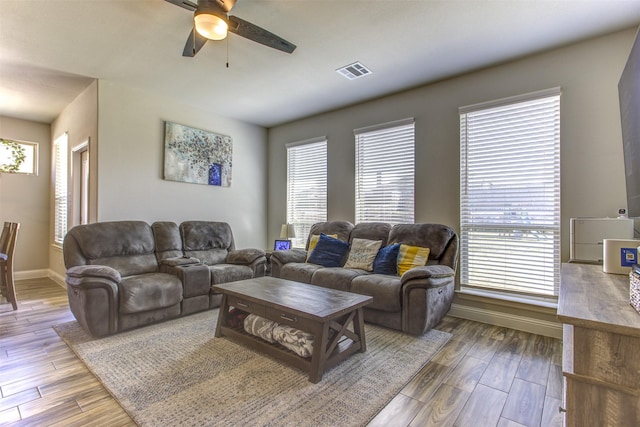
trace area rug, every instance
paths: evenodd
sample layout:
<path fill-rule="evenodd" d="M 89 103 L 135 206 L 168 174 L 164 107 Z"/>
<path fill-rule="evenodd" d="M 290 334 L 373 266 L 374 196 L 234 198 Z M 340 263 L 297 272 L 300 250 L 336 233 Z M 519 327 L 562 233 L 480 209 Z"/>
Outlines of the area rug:
<path fill-rule="evenodd" d="M 321 381 L 315 385 L 308 381 L 308 374 L 226 338 L 214 338 L 218 310 L 212 310 L 100 339 L 93 339 L 74 321 L 55 326 L 55 330 L 103 384 L 137 424 L 144 426 L 241 426 L 359 426 L 367 424 L 433 356 L 451 337 L 449 333 L 433 330 L 422 336 L 416 337 L 367 324 L 365 328 L 367 348 L 366 353 L 357 353 L 325 373 Z"/>

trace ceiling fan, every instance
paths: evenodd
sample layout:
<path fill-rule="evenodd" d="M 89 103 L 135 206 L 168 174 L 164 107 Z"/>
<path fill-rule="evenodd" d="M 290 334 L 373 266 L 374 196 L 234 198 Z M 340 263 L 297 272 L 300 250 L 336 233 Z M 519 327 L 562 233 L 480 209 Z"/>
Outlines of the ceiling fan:
<path fill-rule="evenodd" d="M 221 40 L 225 38 L 228 31 L 261 44 L 290 54 L 296 49 L 295 45 L 268 31 L 256 25 L 234 16 L 227 15 L 238 0 L 199 0 L 195 1 L 185 0 L 165 0 L 168 2 L 194 12 L 194 26 L 186 42 L 183 52 L 183 56 L 191 57 L 195 56 L 208 40 Z"/>

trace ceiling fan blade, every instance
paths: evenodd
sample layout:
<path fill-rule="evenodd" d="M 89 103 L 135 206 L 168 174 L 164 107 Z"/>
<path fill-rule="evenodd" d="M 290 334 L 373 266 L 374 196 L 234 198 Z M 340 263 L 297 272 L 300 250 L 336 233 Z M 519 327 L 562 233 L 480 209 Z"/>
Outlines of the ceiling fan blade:
<path fill-rule="evenodd" d="M 256 25 L 234 16 L 228 16 L 229 24 L 229 31 L 245 38 L 264 45 L 287 53 L 291 53 L 296 49 L 296 45 L 295 45 L 268 31 Z"/>
<path fill-rule="evenodd" d="M 168 2 L 184 8 L 191 11 L 195 11 L 198 5 L 195 2 L 187 0 L 164 0 Z"/>
<path fill-rule="evenodd" d="M 202 36 L 193 28 L 190 33 L 185 45 L 183 52 L 183 56 L 188 57 L 194 57 L 204 45 L 208 39 Z"/>

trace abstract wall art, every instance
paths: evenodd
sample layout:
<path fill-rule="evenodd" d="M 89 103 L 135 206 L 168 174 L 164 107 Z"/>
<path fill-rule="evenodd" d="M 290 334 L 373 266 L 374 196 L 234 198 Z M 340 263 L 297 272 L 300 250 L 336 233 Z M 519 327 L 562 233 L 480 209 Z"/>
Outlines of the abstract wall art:
<path fill-rule="evenodd" d="M 164 179 L 168 180 L 227 187 L 231 185 L 232 173 L 232 137 L 165 121 Z"/>

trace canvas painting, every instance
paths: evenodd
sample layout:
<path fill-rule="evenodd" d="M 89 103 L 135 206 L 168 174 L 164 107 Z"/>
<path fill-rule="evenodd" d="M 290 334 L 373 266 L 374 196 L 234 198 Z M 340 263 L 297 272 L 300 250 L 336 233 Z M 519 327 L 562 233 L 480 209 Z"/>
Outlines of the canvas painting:
<path fill-rule="evenodd" d="M 165 122 L 165 142 L 164 175 L 165 180 L 177 181 L 217 186 L 230 186 L 232 177 L 232 140 L 230 136 L 223 135 L 170 122 Z"/>

